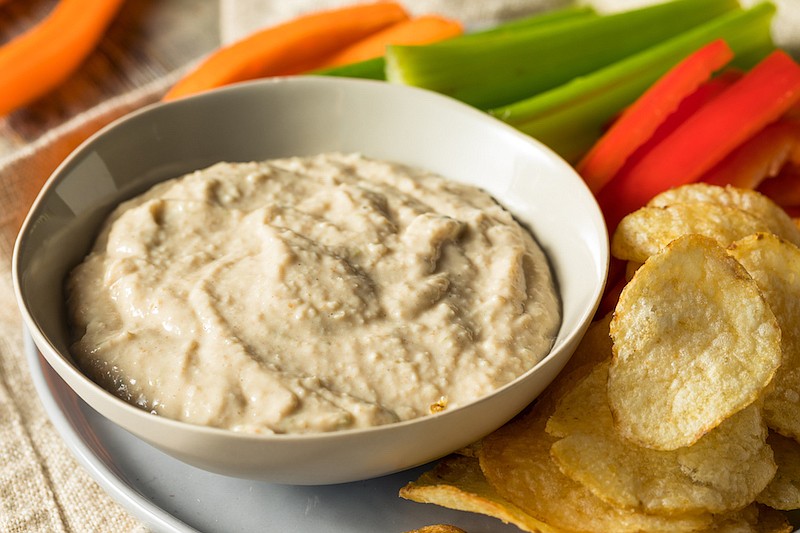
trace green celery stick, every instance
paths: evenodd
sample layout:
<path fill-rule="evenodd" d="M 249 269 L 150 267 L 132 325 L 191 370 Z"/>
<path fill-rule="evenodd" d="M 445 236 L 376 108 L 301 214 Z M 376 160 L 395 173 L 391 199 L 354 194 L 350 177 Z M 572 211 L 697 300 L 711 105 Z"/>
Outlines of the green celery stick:
<path fill-rule="evenodd" d="M 602 16 L 581 17 L 482 38 L 473 42 L 469 39 L 451 41 L 425 46 L 389 46 L 386 54 L 387 80 L 431 89 L 454 97 L 479 108 L 486 109 L 508 104 L 560 85 L 575 77 L 589 73 L 739 7 L 737 0 L 675 0 L 631 11 Z"/>
<path fill-rule="evenodd" d="M 377 57 L 375 58 L 366 60 L 350 64 L 322 69 L 311 72 L 310 74 L 316 75 L 342 77 L 385 80 L 385 61 L 384 57 Z"/>
<path fill-rule="evenodd" d="M 516 31 L 534 27 L 543 27 L 547 25 L 568 20 L 574 20 L 597 16 L 594 10 L 586 5 L 579 7 L 569 7 L 549 12 L 541 13 L 503 23 L 491 28 L 455 37 L 435 44 L 442 44 L 446 42 L 468 40 L 476 42 L 487 36 L 491 38 Z M 321 69 L 310 73 L 316 75 L 359 78 L 368 79 L 385 80 L 385 58 L 379 57 L 351 64 Z"/>
<path fill-rule="evenodd" d="M 600 135 L 604 126 L 621 110 L 630 104 L 661 76 L 690 53 L 716 38 L 724 38 L 736 54 L 736 66 L 747 68 L 767 55 L 774 47 L 770 34 L 770 24 L 775 11 L 774 5 L 766 2 L 747 10 L 739 9 L 595 72 L 575 79 L 556 88 L 512 105 L 494 109 L 490 113 L 550 146 L 564 158 L 573 162 L 585 152 Z"/>
<path fill-rule="evenodd" d="M 545 12 L 537 13 L 517 19 L 506 21 L 496 26 L 465 34 L 441 43 L 434 43 L 434 45 L 455 42 L 459 42 L 486 37 L 494 37 L 532 28 L 538 27 L 540 28 L 552 24 L 572 20 L 591 18 L 599 17 L 592 7 L 588 6 L 571 6 L 566 8 Z"/>

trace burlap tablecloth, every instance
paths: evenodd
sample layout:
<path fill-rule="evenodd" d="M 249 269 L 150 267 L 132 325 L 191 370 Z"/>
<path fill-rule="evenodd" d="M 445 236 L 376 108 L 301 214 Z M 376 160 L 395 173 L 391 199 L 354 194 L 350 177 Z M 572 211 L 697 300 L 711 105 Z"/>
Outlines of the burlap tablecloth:
<path fill-rule="evenodd" d="M 59 162 L 86 137 L 115 118 L 156 100 L 180 73 L 179 65 L 175 72 L 167 73 L 106 100 L 99 100 L 90 109 L 71 117 L 56 116 L 44 134 L 0 158 L 0 300 L 3 304 L 0 308 L 0 532 L 106 532 L 145 531 L 144 527 L 108 497 L 74 460 L 49 421 L 35 394 L 23 353 L 22 327 L 13 294 L 10 270 L 11 249 L 20 223 L 42 183 Z M 303 11 L 343 4 L 346 0 L 220 0 L 218 16 L 220 40 L 229 42 L 257 28 L 287 19 Z M 468 25 L 487 24 L 540 10 L 566 5 L 570 0 L 407 0 L 406 4 L 411 12 L 434 11 L 459 18 Z M 800 39 L 800 0 L 778 0 L 781 11 L 774 24 L 778 42 L 797 54 Z M 648 0 L 593 0 L 593 4 L 604 10 L 621 9 L 652 2 Z M 16 116 L 0 120 L 0 137 L 11 131 Z M 150 2 L 149 10 L 165 9 L 157 2 Z M 193 24 L 190 16 L 173 24 Z M 121 54 L 136 54 L 142 51 L 122 49 Z"/>

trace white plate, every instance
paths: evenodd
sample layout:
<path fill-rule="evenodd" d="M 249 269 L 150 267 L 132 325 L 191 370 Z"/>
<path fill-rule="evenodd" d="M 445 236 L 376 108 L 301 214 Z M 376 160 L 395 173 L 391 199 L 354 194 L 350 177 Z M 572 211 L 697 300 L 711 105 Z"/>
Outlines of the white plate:
<path fill-rule="evenodd" d="M 268 532 L 371 532 L 398 533 L 430 524 L 445 523 L 456 525 L 472 533 L 520 533 L 519 529 L 490 518 L 402 500 L 397 495 L 399 488 L 426 470 L 427 466 L 368 481 L 326 486 L 290 486 L 243 480 L 212 474 L 177 461 L 116 426 L 90 408 L 68 387 L 40 354 L 26 330 L 24 337 L 26 354 L 35 386 L 50 418 L 73 454 L 108 494 L 157 533 L 223 532 L 230 533 L 250 531 Z M 793 512 L 789 516 L 796 529 L 800 523 L 799 513 Z"/>
<path fill-rule="evenodd" d="M 372 480 L 338 485 L 318 486 L 289 486 L 237 479 L 210 473 L 184 464 L 145 443 L 101 416 L 80 399 L 64 382 L 40 354 L 26 330 L 24 337 L 26 354 L 35 386 L 47 413 L 69 449 L 88 472 L 109 495 L 155 532 L 185 533 L 190 532 L 294 532 L 399 533 L 430 524 L 445 523 L 456 525 L 472 533 L 491 532 L 519 533 L 519 529 L 490 518 L 407 501 L 397 495 L 399 489 L 429 467 L 423 467 Z"/>

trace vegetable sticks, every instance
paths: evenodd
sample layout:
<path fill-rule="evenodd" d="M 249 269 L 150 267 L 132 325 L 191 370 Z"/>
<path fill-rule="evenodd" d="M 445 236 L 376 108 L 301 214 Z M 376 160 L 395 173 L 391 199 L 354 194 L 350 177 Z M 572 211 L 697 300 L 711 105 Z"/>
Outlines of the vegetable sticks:
<path fill-rule="evenodd" d="M 125 0 L 95 0 L 88 9 L 85 0 L 60 0 L 53 10 L 46 18 L 31 29 L 0 47 L 0 115 L 5 115 L 39 98 L 65 81 L 95 48 Z"/>
<path fill-rule="evenodd" d="M 322 67 L 330 67 L 350 64 L 383 56 L 388 45 L 420 45 L 429 44 L 463 34 L 463 26 L 458 21 L 433 14 L 428 14 L 399 22 L 375 33 L 351 45 L 323 62 Z"/>
<path fill-rule="evenodd" d="M 605 214 L 609 228 L 613 228 L 624 215 L 646 204 L 653 196 L 666 189 L 699 180 L 702 175 L 737 147 L 782 115 L 800 99 L 800 66 L 782 50 L 776 50 L 731 86 L 692 115 L 671 134 L 659 143 L 625 174 L 618 175 L 599 192 L 598 200 Z"/>
<path fill-rule="evenodd" d="M 547 144 L 568 161 L 577 161 L 601 135 L 603 129 L 616 113 L 632 103 L 655 81 L 694 50 L 715 39 L 723 38 L 736 54 L 735 64 L 741 63 L 739 54 L 762 59 L 774 48 L 770 32 L 770 24 L 775 11 L 774 4 L 761 3 L 748 10 L 737 9 L 598 70 L 570 81 L 556 88 L 508 106 L 491 110 L 492 114 Z"/>
<path fill-rule="evenodd" d="M 550 25 L 567 21 L 597 17 L 593 9 L 587 6 L 561 8 L 562 9 L 540 13 L 503 23 L 497 26 L 470 33 L 466 33 L 453 38 L 446 42 L 461 42 L 468 41 L 476 43 L 486 39 L 492 39 L 502 34 L 507 34 L 523 30 L 528 30 L 536 27 L 543 28 Z M 324 68 L 311 72 L 309 74 L 381 80 L 386 80 L 385 68 L 386 64 L 384 56 L 344 65 Z"/>
<path fill-rule="evenodd" d="M 597 193 L 622 167 L 626 160 L 643 141 L 651 137 L 661 123 L 678 108 L 679 104 L 703 83 L 711 78 L 712 74 L 733 59 L 734 53 L 724 40 L 718 39 L 691 54 L 668 72 L 655 83 L 629 107 L 583 158 L 576 168 L 593 193 Z"/>
<path fill-rule="evenodd" d="M 168 101 L 228 84 L 266 76 L 291 74 L 315 68 L 331 55 L 377 31 L 408 18 L 404 9 L 397 2 L 381 2 L 360 4 L 304 15 L 282 24 L 259 31 L 231 45 L 221 48 L 206 58 L 200 65 L 181 80 L 165 95 L 164 100 Z"/>
<path fill-rule="evenodd" d="M 736 0 L 675 0 L 669 2 L 605 16 L 579 17 L 498 34 L 493 37 L 487 35 L 479 40 L 465 38 L 427 46 L 390 46 L 387 51 L 387 77 L 389 81 L 422 87 L 449 95 L 481 109 L 493 108 L 512 103 L 558 86 L 580 76 L 585 75 L 739 7 Z"/>
<path fill-rule="evenodd" d="M 800 165 L 800 125 L 797 121 L 781 119 L 767 126 L 757 134 L 736 148 L 702 177 L 701 181 L 719 186 L 730 185 L 741 188 L 757 189 L 765 180 L 770 181 L 777 176 L 786 164 Z M 768 188 L 775 189 L 774 185 L 769 185 Z"/>

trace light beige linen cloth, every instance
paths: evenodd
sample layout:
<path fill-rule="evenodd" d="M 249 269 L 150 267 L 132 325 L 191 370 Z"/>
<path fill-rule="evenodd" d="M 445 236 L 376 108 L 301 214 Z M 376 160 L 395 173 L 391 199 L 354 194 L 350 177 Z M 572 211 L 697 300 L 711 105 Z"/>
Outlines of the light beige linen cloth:
<path fill-rule="evenodd" d="M 50 422 L 37 398 L 23 353 L 22 328 L 13 293 L 10 271 L 11 251 L 18 227 L 42 183 L 57 165 L 83 140 L 110 121 L 158 99 L 176 77 L 177 73 L 105 102 L 57 127 L 17 152 L 0 161 L 0 300 L 3 304 L 0 308 L 0 532 L 145 532 L 145 528 L 105 494 L 74 460 Z M 220 0 L 220 31 L 223 41 L 229 42 L 261 27 L 283 21 L 305 11 L 342 5 L 351 0 Z M 458 18 L 468 26 L 484 25 L 538 11 L 567 5 L 567 0 L 408 0 L 405 4 L 412 13 L 437 12 Z M 776 40 L 796 52 L 800 35 L 800 0 L 778 0 L 781 10 L 775 25 Z M 594 0 L 598 8 L 609 11 L 649 3 L 653 0 Z"/>

